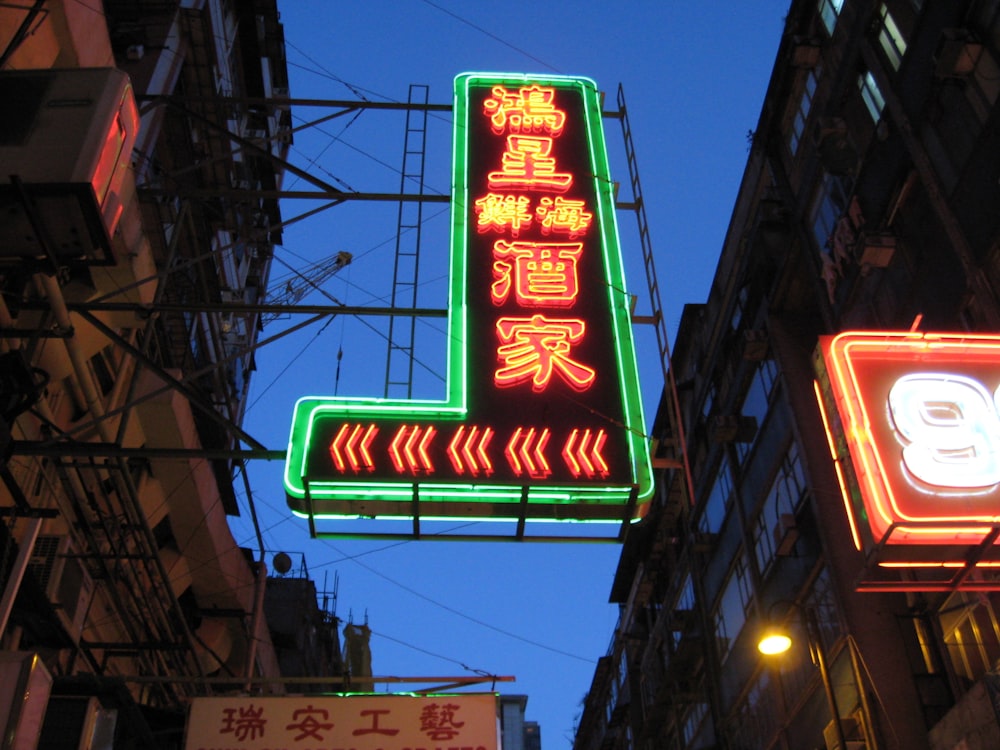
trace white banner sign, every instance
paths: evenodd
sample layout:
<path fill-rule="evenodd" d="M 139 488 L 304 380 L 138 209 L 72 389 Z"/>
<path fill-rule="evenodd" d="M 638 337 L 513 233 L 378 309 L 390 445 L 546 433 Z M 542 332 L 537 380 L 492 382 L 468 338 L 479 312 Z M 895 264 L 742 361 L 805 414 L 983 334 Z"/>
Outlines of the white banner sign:
<path fill-rule="evenodd" d="M 499 750 L 497 699 L 494 694 L 398 695 L 308 695 L 297 697 L 226 697 L 193 699 L 188 719 L 185 750 Z"/>

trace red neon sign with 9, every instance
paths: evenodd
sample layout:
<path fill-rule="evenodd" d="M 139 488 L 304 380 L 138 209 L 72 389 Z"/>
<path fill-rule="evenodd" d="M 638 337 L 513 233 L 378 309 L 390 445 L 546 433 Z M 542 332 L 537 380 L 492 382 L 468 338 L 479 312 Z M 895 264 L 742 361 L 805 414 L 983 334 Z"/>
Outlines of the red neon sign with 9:
<path fill-rule="evenodd" d="M 1000 520 L 1000 336 L 865 332 L 840 334 L 820 341 L 832 392 L 868 522 L 875 539 L 892 544 L 948 544 L 980 542 Z"/>

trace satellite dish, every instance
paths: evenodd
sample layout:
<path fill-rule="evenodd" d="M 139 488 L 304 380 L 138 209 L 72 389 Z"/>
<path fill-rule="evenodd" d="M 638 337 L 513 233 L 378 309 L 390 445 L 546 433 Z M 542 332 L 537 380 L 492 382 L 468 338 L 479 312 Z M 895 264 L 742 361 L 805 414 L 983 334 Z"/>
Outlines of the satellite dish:
<path fill-rule="evenodd" d="M 283 552 L 279 552 L 273 556 L 273 566 L 276 572 L 281 575 L 284 575 L 289 572 L 292 566 L 292 561 L 289 555 Z"/>

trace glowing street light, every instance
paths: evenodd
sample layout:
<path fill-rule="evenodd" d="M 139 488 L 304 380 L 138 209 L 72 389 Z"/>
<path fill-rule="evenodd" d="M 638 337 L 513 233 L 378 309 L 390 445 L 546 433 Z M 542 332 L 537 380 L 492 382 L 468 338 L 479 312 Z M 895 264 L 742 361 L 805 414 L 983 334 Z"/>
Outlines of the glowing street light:
<path fill-rule="evenodd" d="M 839 710 L 829 671 L 815 609 L 793 602 L 774 602 L 789 604 L 800 613 L 804 624 L 811 658 L 818 668 L 830 712 L 833 720 L 835 734 L 839 749 L 847 747 Z M 774 656 L 787 652 L 791 648 L 792 640 L 786 631 L 772 624 L 768 624 L 758 644 L 758 649 L 763 655 Z M 770 615 L 767 621 L 772 621 Z"/>

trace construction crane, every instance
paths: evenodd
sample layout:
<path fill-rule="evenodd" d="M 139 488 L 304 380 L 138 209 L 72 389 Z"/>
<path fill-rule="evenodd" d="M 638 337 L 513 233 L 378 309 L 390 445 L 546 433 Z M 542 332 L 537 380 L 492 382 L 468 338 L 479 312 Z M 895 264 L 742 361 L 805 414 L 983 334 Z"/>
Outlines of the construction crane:
<path fill-rule="evenodd" d="M 266 305 L 295 305 L 311 290 L 317 290 L 338 304 L 341 304 L 320 286 L 352 262 L 352 253 L 340 251 L 333 255 L 315 262 L 303 268 L 295 268 L 276 257 L 274 259 L 286 266 L 292 272 L 283 285 L 279 282 L 276 287 L 268 292 L 266 299 Z M 287 316 L 283 313 L 266 313 L 261 315 L 261 324 L 265 325 L 276 320 Z"/>

